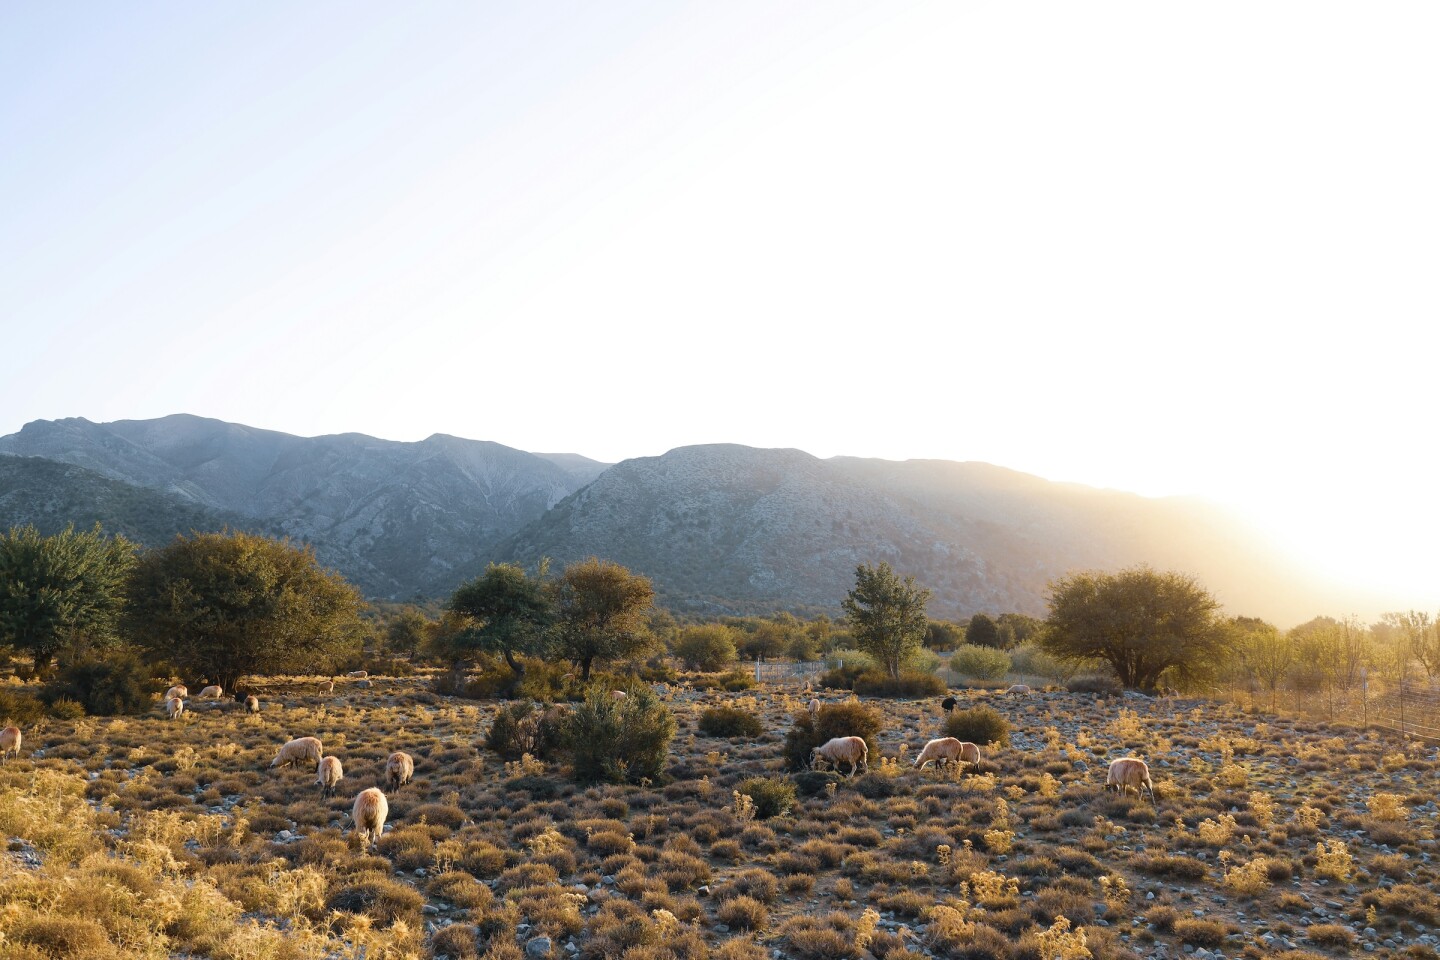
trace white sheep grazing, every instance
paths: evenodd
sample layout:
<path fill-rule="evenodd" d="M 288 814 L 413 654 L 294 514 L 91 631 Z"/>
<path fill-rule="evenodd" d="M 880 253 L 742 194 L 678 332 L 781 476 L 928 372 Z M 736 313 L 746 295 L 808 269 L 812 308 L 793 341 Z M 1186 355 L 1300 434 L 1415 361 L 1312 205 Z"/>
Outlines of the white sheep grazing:
<path fill-rule="evenodd" d="M 323 747 L 320 740 L 314 737 L 295 738 L 283 745 L 270 765 L 272 769 L 278 766 L 287 766 L 301 763 L 310 764 L 318 764 L 323 754 Z"/>
<path fill-rule="evenodd" d="M 356 831 L 360 836 L 362 849 L 377 842 L 383 831 L 384 824 L 388 814 L 388 802 L 383 792 L 372 786 L 364 790 L 357 796 L 352 809 L 352 817 Z"/>
<path fill-rule="evenodd" d="M 169 688 L 165 693 L 164 700 L 168 702 L 170 699 L 177 698 L 183 699 L 188 696 L 188 688 L 182 684 L 178 684 Z"/>
<path fill-rule="evenodd" d="M 260 704 L 258 698 L 253 695 L 248 695 L 244 700 L 245 709 L 247 714 L 258 714 L 260 711 Z"/>
<path fill-rule="evenodd" d="M 807 705 L 807 709 L 812 719 L 817 715 L 821 705 L 820 701 L 817 699 L 811 699 Z"/>
<path fill-rule="evenodd" d="M 914 764 L 915 768 L 921 768 L 933 761 L 942 767 L 945 762 L 957 763 L 962 762 L 974 765 L 979 763 L 980 755 L 978 746 L 970 742 L 964 742 L 952 737 L 932 739 L 926 744 Z"/>
<path fill-rule="evenodd" d="M 337 784 L 344 778 L 343 767 L 337 756 L 325 756 L 319 760 L 317 768 L 317 777 L 316 784 L 322 788 L 322 796 L 327 798 L 333 796 Z"/>
<path fill-rule="evenodd" d="M 184 710 L 184 700 L 178 697 L 171 697 L 166 702 L 167 719 L 174 720 L 180 717 Z"/>
<path fill-rule="evenodd" d="M 208 698 L 219 699 L 222 695 L 223 691 L 221 686 L 217 685 L 210 685 L 203 688 L 198 695 L 199 698 Z"/>
<path fill-rule="evenodd" d="M 628 694 L 624 691 L 616 690 L 611 690 L 611 698 L 617 701 L 626 699 Z"/>
<path fill-rule="evenodd" d="M 369 673 L 364 670 L 355 670 L 357 671 L 352 671 L 346 674 L 346 677 L 356 679 L 368 679 Z"/>
<path fill-rule="evenodd" d="M 1106 791 L 1114 787 L 1117 793 L 1123 795 L 1132 787 L 1136 790 L 1137 796 L 1144 798 L 1144 791 L 1148 789 L 1152 804 L 1155 800 L 1154 788 L 1146 762 L 1137 758 L 1130 757 L 1116 759 L 1109 765 L 1106 783 Z"/>
<path fill-rule="evenodd" d="M 334 691 L 335 682 L 332 678 L 332 680 L 322 683 L 320 689 L 322 693 L 332 694 Z"/>
<path fill-rule="evenodd" d="M 12 755 L 18 758 L 22 741 L 22 733 L 18 727 L 12 725 L 0 730 L 0 763 L 4 762 Z"/>
<path fill-rule="evenodd" d="M 390 755 L 386 764 L 386 774 L 390 789 L 396 790 L 413 779 L 414 769 L 414 762 L 412 757 L 404 752 L 397 751 Z"/>
<path fill-rule="evenodd" d="M 1031 692 L 1030 686 L 1023 684 L 1013 684 L 1006 692 L 1007 695 L 1013 695 L 1028 696 Z"/>
<path fill-rule="evenodd" d="M 868 747 L 863 738 L 851 736 L 833 738 L 821 746 L 811 750 L 810 766 L 814 770 L 818 762 L 825 761 L 835 766 L 837 773 L 841 762 L 847 762 L 851 765 L 850 776 L 854 775 L 859 768 L 868 769 Z"/>

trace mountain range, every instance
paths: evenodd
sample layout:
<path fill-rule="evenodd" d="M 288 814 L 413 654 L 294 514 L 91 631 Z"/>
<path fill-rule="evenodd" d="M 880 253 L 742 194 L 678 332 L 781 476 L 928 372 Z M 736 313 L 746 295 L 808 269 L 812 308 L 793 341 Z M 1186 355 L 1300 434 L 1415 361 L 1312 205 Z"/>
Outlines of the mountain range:
<path fill-rule="evenodd" d="M 984 463 L 925 460 L 820 459 L 798 450 L 718 444 L 686 447 L 610 465 L 569 453 L 540 454 L 439 434 L 411 444 L 351 434 L 305 438 L 186 414 L 149 420 L 96 423 L 80 418 L 33 422 L 0 440 L 0 529 L 30 521 L 45 530 L 97 522 L 149 545 L 190 530 L 248 529 L 311 544 L 322 562 L 340 571 L 373 597 L 443 596 L 492 560 L 567 562 L 595 554 L 653 577 L 661 600 L 676 610 L 710 613 L 836 612 L 859 563 L 884 561 L 933 590 L 932 616 L 963 617 L 979 611 L 1043 614 L 1048 581 L 1078 569 L 1113 569 L 1138 563 L 1193 573 L 1231 610 L 1290 623 L 1347 606 L 1351 599 L 1301 574 L 1233 516 L 1202 500 L 1157 498 L 1054 482 Z"/>

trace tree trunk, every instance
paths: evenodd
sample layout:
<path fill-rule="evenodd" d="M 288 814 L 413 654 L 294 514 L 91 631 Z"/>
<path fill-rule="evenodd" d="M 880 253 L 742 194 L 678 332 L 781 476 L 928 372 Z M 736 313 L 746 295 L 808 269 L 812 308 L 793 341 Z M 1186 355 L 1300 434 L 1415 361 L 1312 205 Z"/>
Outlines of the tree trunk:
<path fill-rule="evenodd" d="M 593 656 L 586 656 L 581 659 L 581 665 L 582 673 L 581 678 L 582 682 L 589 682 Z"/>
<path fill-rule="evenodd" d="M 513 651 L 506 647 L 503 651 L 503 657 L 517 678 L 523 676 L 524 668 L 522 664 L 517 663 L 514 658 Z"/>

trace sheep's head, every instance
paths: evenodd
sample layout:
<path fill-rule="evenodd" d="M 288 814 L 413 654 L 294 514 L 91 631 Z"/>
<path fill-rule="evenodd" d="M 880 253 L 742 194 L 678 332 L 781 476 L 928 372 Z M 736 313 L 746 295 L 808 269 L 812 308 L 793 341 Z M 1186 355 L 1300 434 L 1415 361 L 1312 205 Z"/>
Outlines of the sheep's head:
<path fill-rule="evenodd" d="M 820 747 L 812 748 L 810 756 L 810 768 L 813 770 L 817 769 L 819 764 L 825 762 Z"/>

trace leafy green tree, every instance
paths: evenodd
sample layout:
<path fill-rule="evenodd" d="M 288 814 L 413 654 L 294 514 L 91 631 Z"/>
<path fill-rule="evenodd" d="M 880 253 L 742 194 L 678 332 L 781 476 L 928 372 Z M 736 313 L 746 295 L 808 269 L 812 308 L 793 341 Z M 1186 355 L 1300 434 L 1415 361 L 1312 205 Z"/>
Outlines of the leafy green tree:
<path fill-rule="evenodd" d="M 927 623 L 926 633 L 923 642 L 927 648 L 938 651 L 952 651 L 965 642 L 965 630 L 959 625 L 951 622 L 931 620 Z"/>
<path fill-rule="evenodd" d="M 401 655 L 412 659 L 428 638 L 432 623 L 416 606 L 408 604 L 386 619 L 384 629 L 385 647 L 393 655 Z"/>
<path fill-rule="evenodd" d="M 928 625 L 924 610 L 931 595 L 929 590 L 916 586 L 913 575 L 901 579 L 884 561 L 876 567 L 864 563 L 856 569 L 856 585 L 841 603 L 859 649 L 871 656 L 894 679 L 899 679 L 901 666 L 920 646 Z"/>
<path fill-rule="evenodd" d="M 170 663 L 194 683 L 205 677 L 231 691 L 243 675 L 294 671 L 315 672 L 351 646 L 361 626 L 358 615 L 363 601 L 355 590 L 336 573 L 319 566 L 310 547 L 297 548 L 288 541 L 234 531 L 179 537 L 166 546 L 142 555 L 129 584 L 124 622 L 129 633 L 141 644 Z"/>
<path fill-rule="evenodd" d="M 687 668 L 708 672 L 718 672 L 735 661 L 737 654 L 734 629 L 723 624 L 690 625 L 682 629 L 675 644 L 674 652 L 685 664 Z"/>
<path fill-rule="evenodd" d="M 976 613 L 970 620 L 965 633 L 965 641 L 967 645 L 997 648 L 1002 647 L 1002 641 L 1000 633 L 995 621 L 984 613 Z"/>
<path fill-rule="evenodd" d="M 1112 574 L 1076 573 L 1050 583 L 1049 612 L 1042 635 L 1042 647 L 1054 656 L 1069 659 L 1098 659 L 1110 664 L 1122 684 L 1131 688 L 1154 689 L 1162 675 L 1171 670 L 1179 682 L 1219 661 L 1231 651 L 1230 634 L 1217 618 L 1218 602 L 1193 578 L 1177 572 L 1158 572 L 1142 565 Z"/>
<path fill-rule="evenodd" d="M 1037 637 L 1043 625 L 1039 619 L 1023 614 L 1010 612 L 1000 615 L 996 620 L 1002 646 L 1007 649 L 1029 642 Z"/>
<path fill-rule="evenodd" d="M 653 585 L 648 578 L 633 573 L 619 563 L 592 558 L 569 565 L 553 585 L 553 596 L 557 617 L 556 637 L 561 653 L 581 668 L 583 680 L 589 680 L 593 662 L 638 656 L 647 650 L 653 641 L 647 629 L 647 616 L 654 599 Z"/>
<path fill-rule="evenodd" d="M 554 619 L 554 608 L 545 583 L 546 564 L 531 578 L 520 565 L 491 563 L 483 575 L 460 586 L 450 598 L 449 611 L 471 618 L 472 626 L 453 635 L 453 653 L 458 657 L 479 653 L 500 654 L 517 677 L 524 673 L 523 663 L 516 658 L 521 655 L 542 656 L 548 647 L 548 630 Z"/>
<path fill-rule="evenodd" d="M 23 526 L 0 535 L 0 643 L 29 652 L 38 668 L 46 669 L 62 646 L 79 639 L 92 646 L 103 646 L 116 639 L 116 630 L 123 605 L 124 583 L 134 563 L 134 545 L 120 537 L 104 538 L 98 524 L 89 532 L 76 532 L 72 526 L 53 536 L 41 536 L 33 526 Z"/>
<path fill-rule="evenodd" d="M 1291 636 L 1283 635 L 1274 625 L 1257 618 L 1235 617 L 1228 623 L 1233 633 L 1233 641 L 1247 670 L 1270 693 L 1270 710 L 1276 710 L 1276 691 L 1288 674 L 1295 661 L 1296 645 Z"/>

